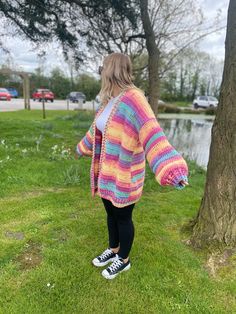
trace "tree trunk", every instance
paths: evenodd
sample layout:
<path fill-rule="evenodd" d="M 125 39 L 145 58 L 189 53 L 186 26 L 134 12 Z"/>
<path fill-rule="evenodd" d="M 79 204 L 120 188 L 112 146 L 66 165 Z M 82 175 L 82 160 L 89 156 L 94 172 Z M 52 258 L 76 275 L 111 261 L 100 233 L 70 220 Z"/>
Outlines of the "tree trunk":
<path fill-rule="evenodd" d="M 141 16 L 143 26 L 145 35 L 147 51 L 148 51 L 148 63 L 149 85 L 149 102 L 156 116 L 157 114 L 158 104 L 160 84 L 159 75 L 159 56 L 160 54 L 157 46 L 155 40 L 155 36 L 153 28 L 151 22 L 148 10 L 148 0 L 140 0 L 140 4 Z"/>
<path fill-rule="evenodd" d="M 210 245 L 220 244 L 232 246 L 236 244 L 236 0 L 231 0 L 229 5 L 227 31 L 225 49 L 225 63 L 219 103 L 215 119 L 212 130 L 212 140 L 210 150 L 210 156 L 207 171 L 204 195 L 201 202 L 200 208 L 193 227 L 193 234 L 191 240 L 192 244 L 197 247 L 202 247 Z"/>
<path fill-rule="evenodd" d="M 192 93 L 191 97 L 193 101 L 194 100 L 196 95 L 197 87 L 198 89 L 199 77 L 199 71 L 198 68 L 193 76 L 192 81 Z"/>
<path fill-rule="evenodd" d="M 179 95 L 181 100 L 185 99 L 184 98 L 184 89 L 185 79 L 184 75 L 183 62 L 181 62 L 180 73 L 180 90 Z"/>

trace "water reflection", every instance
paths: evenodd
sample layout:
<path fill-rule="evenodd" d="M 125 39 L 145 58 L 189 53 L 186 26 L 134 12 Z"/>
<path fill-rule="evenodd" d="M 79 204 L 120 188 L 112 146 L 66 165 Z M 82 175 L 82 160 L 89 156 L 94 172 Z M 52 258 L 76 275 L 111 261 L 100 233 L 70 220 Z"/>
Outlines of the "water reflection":
<path fill-rule="evenodd" d="M 209 151 L 211 139 L 211 130 L 213 123 L 213 119 L 203 119 L 189 118 L 185 117 L 184 119 L 174 118 L 165 118 L 159 117 L 158 120 L 166 135 L 171 144 L 182 154 L 192 160 L 196 161 L 196 163 L 206 169 L 209 157 Z"/>

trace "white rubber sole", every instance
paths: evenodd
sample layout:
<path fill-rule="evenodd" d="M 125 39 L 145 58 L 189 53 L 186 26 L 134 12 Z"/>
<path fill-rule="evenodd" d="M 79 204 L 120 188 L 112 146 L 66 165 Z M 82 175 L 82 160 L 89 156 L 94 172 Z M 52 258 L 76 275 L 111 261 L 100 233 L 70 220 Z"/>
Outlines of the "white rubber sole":
<path fill-rule="evenodd" d="M 105 268 L 102 272 L 102 276 L 107 279 L 111 279 L 110 280 L 115 278 L 118 274 L 124 271 L 128 271 L 131 267 L 131 264 L 128 264 L 125 268 L 118 273 L 113 275 L 110 275 Z"/>
<path fill-rule="evenodd" d="M 101 267 L 105 266 L 110 263 L 114 261 L 116 258 L 115 256 L 114 258 L 112 258 L 106 261 L 107 262 L 102 262 L 102 263 L 96 258 L 92 260 L 92 264 L 97 267 Z"/>

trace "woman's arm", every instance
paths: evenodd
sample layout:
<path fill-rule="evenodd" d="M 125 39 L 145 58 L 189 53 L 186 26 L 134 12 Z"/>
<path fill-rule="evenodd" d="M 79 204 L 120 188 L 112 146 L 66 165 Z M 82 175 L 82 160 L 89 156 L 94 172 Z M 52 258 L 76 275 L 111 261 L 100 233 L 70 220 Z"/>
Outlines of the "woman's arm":
<path fill-rule="evenodd" d="M 145 97 L 141 92 L 137 91 L 132 96 L 132 102 L 134 107 L 136 128 L 138 133 L 139 139 L 143 147 L 150 167 L 154 174 L 156 179 L 160 185 L 171 185 L 179 189 L 184 189 L 184 182 L 188 182 L 188 167 L 186 162 L 182 156 L 168 141 L 150 106 Z"/>
<path fill-rule="evenodd" d="M 92 156 L 93 148 L 93 124 L 95 123 L 95 119 L 94 120 L 86 134 L 82 139 L 77 145 L 76 148 L 76 152 L 78 156 Z M 102 105 L 103 104 L 99 103 L 97 108 L 95 112 L 95 118 L 96 116 L 97 114 Z"/>
<path fill-rule="evenodd" d="M 93 122 L 89 129 L 86 133 L 84 137 L 82 139 L 77 145 L 76 147 L 76 151 L 79 156 L 92 156 L 93 144 Z"/>

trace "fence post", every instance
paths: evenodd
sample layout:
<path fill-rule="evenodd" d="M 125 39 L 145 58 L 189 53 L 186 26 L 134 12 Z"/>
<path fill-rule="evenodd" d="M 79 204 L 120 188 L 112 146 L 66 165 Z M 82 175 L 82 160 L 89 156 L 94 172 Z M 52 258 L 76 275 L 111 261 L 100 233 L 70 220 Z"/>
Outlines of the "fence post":
<path fill-rule="evenodd" d="M 28 74 L 27 73 L 25 77 L 26 81 L 26 92 L 27 104 L 27 108 L 28 110 L 32 109 L 30 107 L 30 82 Z"/>
<path fill-rule="evenodd" d="M 27 93 L 26 88 L 27 90 L 26 85 L 26 75 L 22 75 L 23 83 L 23 91 L 24 105 L 24 109 L 28 109 L 27 102 L 27 95 L 26 95 Z"/>
<path fill-rule="evenodd" d="M 46 117 L 45 106 L 45 98 L 44 91 L 42 91 L 42 100 L 43 114 L 43 119 L 47 118 Z"/>
<path fill-rule="evenodd" d="M 83 109 L 83 99 L 79 98 L 78 101 L 78 105 L 79 109 Z"/>

